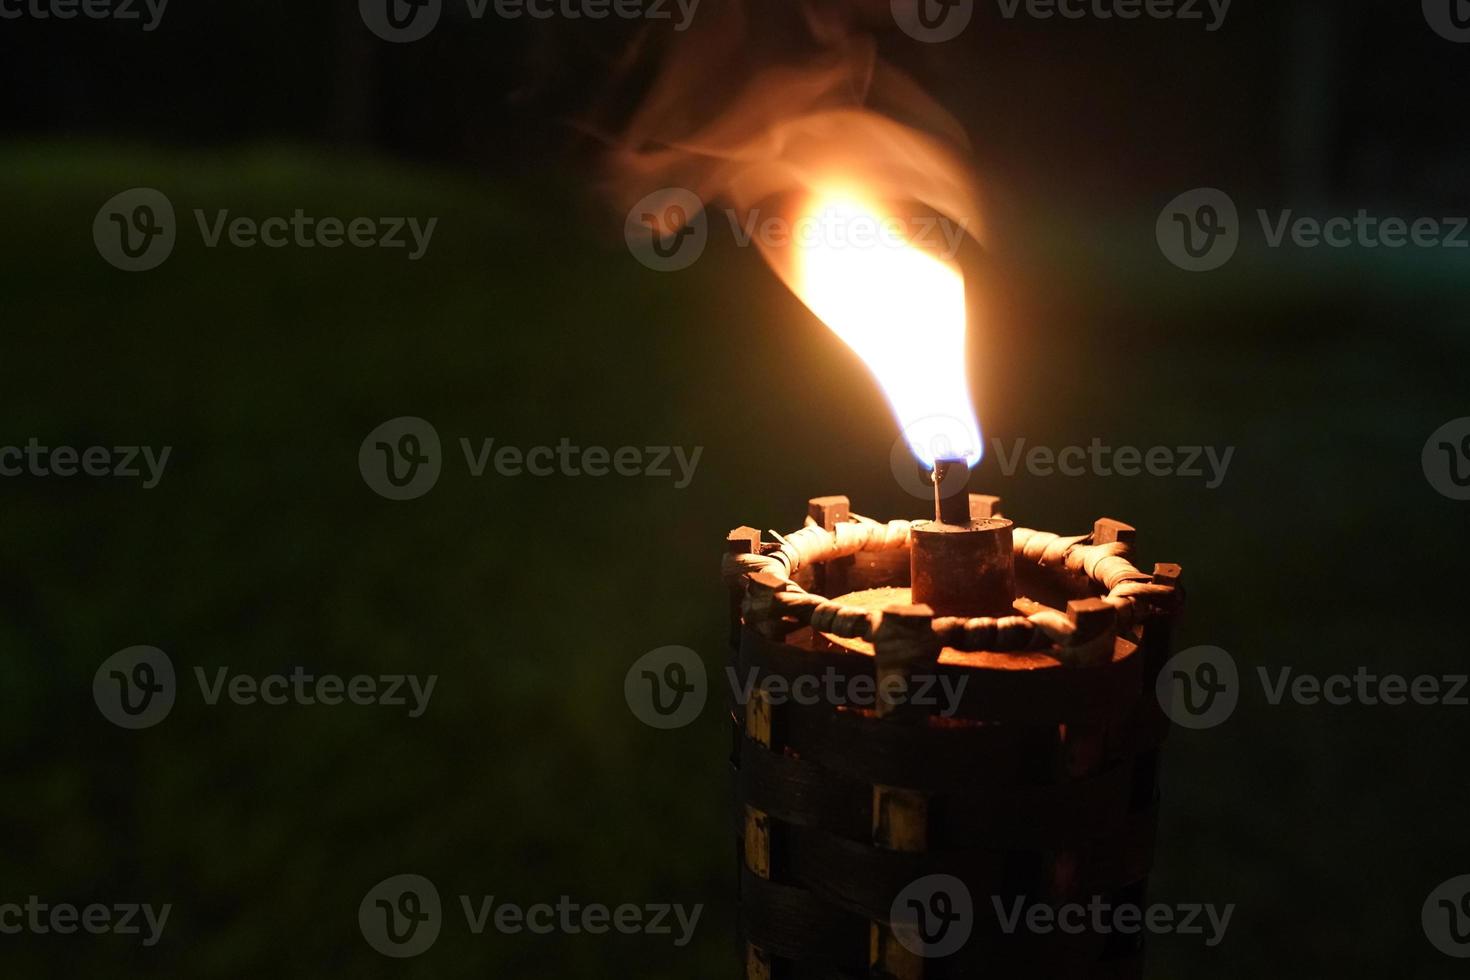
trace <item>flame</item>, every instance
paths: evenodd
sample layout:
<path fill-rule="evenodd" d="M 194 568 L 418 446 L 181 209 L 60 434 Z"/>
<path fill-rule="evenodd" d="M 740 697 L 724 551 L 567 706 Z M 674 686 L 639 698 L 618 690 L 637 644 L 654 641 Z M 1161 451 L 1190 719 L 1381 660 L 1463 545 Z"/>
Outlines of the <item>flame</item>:
<path fill-rule="evenodd" d="M 686 189 L 707 205 L 718 201 L 742 217 L 786 219 L 788 228 L 821 215 L 879 224 L 915 204 L 982 242 L 983 232 L 963 127 L 913 81 L 880 58 L 866 8 L 849 0 L 797 0 L 763 12 L 757 24 L 745 3 L 724 3 L 703 11 L 688 33 L 661 52 L 630 51 L 629 66 L 649 52 L 659 64 L 652 86 L 611 142 L 610 170 L 625 207 L 658 187 Z M 956 265 L 916 244 L 918 236 L 847 245 L 823 236 L 778 245 L 757 235 L 754 243 L 782 280 L 866 362 L 885 391 L 913 454 L 931 467 L 936 458 L 962 457 L 975 464 L 983 450 L 965 372 L 965 283 Z"/>
<path fill-rule="evenodd" d="M 792 272 L 787 282 L 805 304 L 867 364 L 884 392 L 914 455 L 932 469 L 937 458 L 964 458 L 973 466 L 979 462 L 983 444 L 970 400 L 965 365 L 966 306 L 964 277 L 957 268 L 910 242 L 883 236 L 861 242 L 835 235 L 819 236 L 794 247 Z M 834 188 L 810 195 L 799 220 L 827 228 L 893 227 L 894 216 L 856 190 Z"/>

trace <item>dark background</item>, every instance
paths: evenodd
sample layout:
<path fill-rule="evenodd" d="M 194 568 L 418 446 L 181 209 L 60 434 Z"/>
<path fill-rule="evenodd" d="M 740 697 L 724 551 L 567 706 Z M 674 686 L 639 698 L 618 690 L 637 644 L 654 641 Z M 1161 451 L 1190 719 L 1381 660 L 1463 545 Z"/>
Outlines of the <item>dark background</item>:
<path fill-rule="evenodd" d="M 0 732 L 0 900 L 173 902 L 163 942 L 145 951 L 127 937 L 0 936 L 5 976 L 706 977 L 732 974 L 728 730 L 714 706 L 690 729 L 656 733 L 633 718 L 621 694 L 626 668 L 650 648 L 683 643 L 717 671 L 725 651 L 719 543 L 730 526 L 797 527 L 808 496 L 843 491 L 872 516 L 921 516 L 887 469 L 895 424 L 860 364 L 718 223 L 702 260 L 674 275 L 635 262 L 598 187 L 597 144 L 581 125 L 638 24 L 453 18 L 414 45 L 380 43 L 349 4 L 171 2 L 156 32 L 111 22 L 1 20 L 0 444 L 173 445 L 163 482 L 13 477 L 0 481 L 0 635 L 5 667 Z M 1076 533 L 1104 514 L 1139 525 L 1142 561 L 1182 562 L 1191 592 L 1180 643 L 1224 646 L 1244 670 L 1463 672 L 1466 507 L 1433 491 L 1419 465 L 1428 434 L 1465 411 L 1467 251 L 1266 248 L 1256 228 L 1223 270 L 1189 275 L 1166 262 L 1154 241 L 1154 219 L 1176 194 L 1203 185 L 1227 190 L 1251 226 L 1255 209 L 1441 217 L 1470 213 L 1465 106 L 1470 50 L 1434 35 L 1416 3 L 1236 2 L 1218 33 L 1197 23 L 1004 20 L 985 2 L 960 40 L 921 46 L 890 26 L 879 46 L 965 123 L 988 200 L 989 248 L 976 269 L 972 377 L 986 435 L 1036 444 L 1236 446 L 1224 486 L 1189 479 L 1003 476 L 992 452 L 974 481 L 1022 524 Z M 1238 905 L 1222 946 L 1180 936 L 1153 940 L 1151 976 L 1453 976 L 1456 966 L 1423 937 L 1419 906 L 1438 883 L 1468 870 L 1465 708 L 1272 706 L 1250 682 L 1235 718 L 1214 731 L 1176 733 L 1168 747 L 1155 900 Z M 709 904 L 689 949 L 653 937 L 468 936 L 453 911 L 437 946 L 414 961 L 379 957 L 357 932 L 356 905 L 377 880 L 407 870 L 429 876 L 444 897 Z M 300 664 L 315 672 L 439 674 L 425 717 L 384 708 L 206 707 L 191 686 L 193 665 L 268 674 Z M 422 261 L 384 250 L 204 249 L 188 212 L 195 207 L 241 214 L 414 215 L 441 219 Z M 457 451 L 460 436 L 530 447 L 567 437 L 583 445 L 704 446 L 692 486 L 644 478 L 470 478 Z M 186 678 L 175 712 L 155 729 L 123 732 L 100 717 L 89 692 L 99 662 L 134 643 L 163 647 Z M 400 414 L 429 418 L 446 442 L 445 474 L 429 496 L 399 504 L 372 494 L 355 465 L 364 435 Z M 179 246 L 158 270 L 124 274 L 98 257 L 90 226 L 103 201 L 134 185 L 160 188 L 180 212 Z"/>

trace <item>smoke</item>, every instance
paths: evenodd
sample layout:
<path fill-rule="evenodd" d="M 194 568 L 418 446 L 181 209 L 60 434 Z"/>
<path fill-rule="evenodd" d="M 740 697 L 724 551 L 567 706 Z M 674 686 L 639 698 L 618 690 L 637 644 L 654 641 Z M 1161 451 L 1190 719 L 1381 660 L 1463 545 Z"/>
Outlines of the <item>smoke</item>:
<path fill-rule="evenodd" d="M 651 84 L 614 139 L 608 160 L 614 194 L 624 206 L 661 187 L 685 187 L 707 204 L 719 202 L 742 213 L 758 207 L 766 215 L 792 215 L 812 193 L 834 186 L 858 187 L 898 213 L 936 212 L 978 240 L 982 238 L 975 184 L 967 161 L 968 143 L 959 123 L 907 76 L 879 58 L 872 27 L 888 19 L 888 3 L 869 6 L 858 0 L 703 0 L 690 31 L 667 38 L 657 51 L 646 43 L 630 51 L 623 67 L 629 74 L 652 67 Z M 790 258 L 761 242 L 762 253 L 789 282 Z"/>

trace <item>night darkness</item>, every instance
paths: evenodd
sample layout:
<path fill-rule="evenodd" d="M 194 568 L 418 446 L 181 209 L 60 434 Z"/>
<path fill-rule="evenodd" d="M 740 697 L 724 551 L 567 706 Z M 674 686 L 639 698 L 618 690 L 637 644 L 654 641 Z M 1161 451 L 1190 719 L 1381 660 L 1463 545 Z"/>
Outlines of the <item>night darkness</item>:
<path fill-rule="evenodd" d="M 1143 907 L 1230 909 L 1227 928 L 1145 930 L 1143 977 L 1459 977 L 1470 954 L 1470 686 L 1463 612 L 1470 510 L 1470 183 L 1470 3 L 1305 0 L 928 0 L 918 28 L 901 0 L 362 0 L 317 4 L 118 0 L 0 0 L 0 549 L 0 765 L 0 976 L 744 978 L 739 866 L 749 860 L 727 709 L 731 606 L 720 563 L 730 528 L 799 529 L 810 497 L 847 494 L 854 512 L 883 521 L 931 516 L 891 410 L 866 366 L 790 289 L 683 160 L 643 187 L 621 141 L 660 94 L 660 68 L 682 57 L 704 70 L 660 118 L 664 130 L 727 118 L 758 71 L 790 71 L 776 115 L 805 99 L 802 78 L 843 42 L 873 55 L 873 111 L 945 140 L 977 187 L 978 224 L 959 250 L 969 319 L 965 366 L 985 449 L 968 489 L 1000 496 L 1015 525 L 1084 536 L 1105 516 L 1137 527 L 1136 566 L 1178 562 L 1187 595 L 1168 650 L 1224 668 L 1230 710 L 1174 725 L 1157 760 L 1158 822 Z M 633 200 L 672 185 L 695 188 L 702 254 L 673 266 L 638 243 Z M 640 663 L 694 663 L 702 706 L 677 722 L 640 702 Z M 776 964 L 773 979 L 906 975 Z M 920 959 L 918 978 L 968 977 L 961 955 Z M 974 893 L 972 916 L 996 924 L 989 894 Z M 796 863 L 803 827 L 774 856 Z M 829 900 L 856 910 L 863 882 Z M 744 33 L 713 29 L 738 6 Z"/>

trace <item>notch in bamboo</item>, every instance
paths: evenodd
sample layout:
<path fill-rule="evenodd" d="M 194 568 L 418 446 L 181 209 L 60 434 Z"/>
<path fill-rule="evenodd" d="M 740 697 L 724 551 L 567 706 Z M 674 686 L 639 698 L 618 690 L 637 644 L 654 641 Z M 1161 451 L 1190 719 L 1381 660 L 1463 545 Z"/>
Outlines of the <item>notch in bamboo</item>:
<path fill-rule="evenodd" d="M 757 528 L 742 526 L 731 530 L 726 537 L 726 554 L 730 555 L 753 554 L 760 552 L 761 533 Z M 730 643 L 732 648 L 738 647 L 741 624 L 741 610 L 745 588 L 743 576 L 733 576 L 729 584 L 730 600 Z"/>
<path fill-rule="evenodd" d="M 877 712 L 880 717 L 894 717 L 901 720 L 914 718 L 913 705 L 907 701 L 896 705 L 884 693 L 894 689 L 909 690 L 909 678 L 917 667 L 936 668 L 942 648 L 933 629 L 934 610 L 925 604 L 888 606 L 883 610 L 878 628 L 874 635 L 875 673 L 878 692 Z"/>
<path fill-rule="evenodd" d="M 841 595 L 849 591 L 850 572 L 855 562 L 855 556 L 847 556 L 826 561 L 817 567 L 815 585 L 818 592 L 829 597 Z M 808 502 L 808 516 L 826 531 L 835 531 L 837 525 L 849 521 L 851 516 L 850 501 L 844 494 L 811 498 Z"/>
<path fill-rule="evenodd" d="M 1136 543 L 1137 529 L 1123 522 L 1109 518 L 1101 518 L 1095 521 L 1092 539 L 1094 544 L 1103 544 L 1121 542 L 1131 547 Z"/>
<path fill-rule="evenodd" d="M 1002 503 L 1002 498 L 994 495 L 972 493 L 968 495 L 969 501 L 969 515 L 971 521 L 976 521 L 1002 517 L 1001 509 Z"/>

